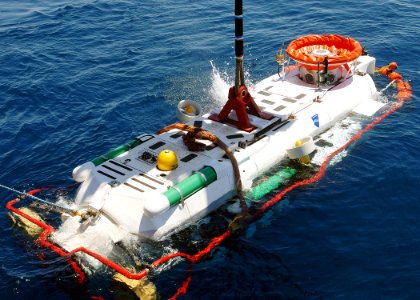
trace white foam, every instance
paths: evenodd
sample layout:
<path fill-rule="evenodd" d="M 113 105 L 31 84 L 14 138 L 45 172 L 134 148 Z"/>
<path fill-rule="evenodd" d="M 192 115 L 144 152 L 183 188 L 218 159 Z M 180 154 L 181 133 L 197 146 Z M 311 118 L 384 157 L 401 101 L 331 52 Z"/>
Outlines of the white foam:
<path fill-rule="evenodd" d="M 99 217 L 93 224 L 88 221 L 84 222 L 80 222 L 80 217 L 70 217 L 64 221 L 57 231 L 52 234 L 52 240 L 59 245 L 68 251 L 71 251 L 79 247 L 84 247 L 105 257 L 109 256 L 113 249 L 115 242 L 123 239 L 127 237 L 128 233 L 121 229 L 104 217 Z M 102 264 L 95 259 L 87 258 L 87 255 L 85 258 L 93 268 L 97 268 Z"/>
<path fill-rule="evenodd" d="M 361 120 L 357 120 L 350 117 L 337 123 L 332 127 L 318 137 L 315 142 L 322 140 L 327 142 L 331 146 L 317 147 L 317 151 L 312 159 L 312 163 L 318 165 L 322 164 L 326 157 L 349 141 L 362 127 Z M 330 162 L 331 166 L 341 161 L 347 155 L 347 151 L 345 150 L 336 155 Z"/>

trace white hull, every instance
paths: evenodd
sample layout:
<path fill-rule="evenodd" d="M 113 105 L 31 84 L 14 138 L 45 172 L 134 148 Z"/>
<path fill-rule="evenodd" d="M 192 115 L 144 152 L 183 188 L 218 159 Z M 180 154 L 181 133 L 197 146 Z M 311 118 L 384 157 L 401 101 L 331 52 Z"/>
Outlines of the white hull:
<path fill-rule="evenodd" d="M 102 218 L 108 220 L 130 233 L 155 240 L 159 240 L 201 218 L 236 195 L 232 162 L 224 156 L 224 151 L 208 142 L 207 150 L 199 152 L 190 152 L 184 144 L 179 130 L 175 129 L 159 135 L 142 135 L 138 137 L 142 143 L 126 152 L 97 166 L 89 162 L 75 169 L 74 175 L 77 180 L 82 182 L 76 198 L 78 208 L 93 207 L 101 213 L 100 219 L 88 226 L 101 226 Z M 264 120 L 250 115 L 250 122 L 258 128 L 250 132 L 241 131 L 235 127 L 210 120 L 208 114 L 189 122 L 188 125 L 198 126 L 213 133 L 233 150 L 238 163 L 244 188 L 250 188 L 254 179 L 278 163 L 286 157 L 286 149 L 294 146 L 297 140 L 309 136 L 314 137 L 326 130 L 355 110 L 365 107 L 369 107 L 375 110 L 382 106 L 376 102 L 377 90 L 369 73 L 373 72 L 375 64 L 374 57 L 361 56 L 352 75 L 336 85 L 318 87 L 304 82 L 298 76 L 299 70 L 290 71 L 282 81 L 277 74 L 262 81 L 249 90 L 257 105 L 264 111 L 274 116 L 273 120 Z M 171 206 L 164 203 L 167 199 L 161 194 L 206 166 L 212 167 L 218 176 L 216 180 L 193 194 L 182 203 Z M 162 149 L 174 150 L 179 160 L 179 166 L 171 171 L 162 171 L 156 168 L 156 163 L 145 152 L 155 158 Z M 257 135 L 257 140 L 244 148 L 238 146 L 238 142 L 253 141 Z M 152 212 L 155 203 L 162 212 Z M 274 123 L 268 131 L 263 130 Z M 153 207 L 147 210 L 145 206 Z M 66 248 L 73 247 L 67 244 Z"/>

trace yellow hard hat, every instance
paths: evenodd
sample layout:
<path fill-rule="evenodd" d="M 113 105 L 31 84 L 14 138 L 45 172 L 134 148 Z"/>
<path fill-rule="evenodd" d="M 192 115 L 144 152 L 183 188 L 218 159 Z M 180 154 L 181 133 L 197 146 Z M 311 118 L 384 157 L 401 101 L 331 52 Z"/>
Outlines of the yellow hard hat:
<path fill-rule="evenodd" d="M 166 149 L 165 149 L 158 154 L 157 159 L 157 168 L 160 170 L 164 171 L 168 171 L 176 169 L 178 165 L 178 160 L 176 155 L 174 151 Z"/>

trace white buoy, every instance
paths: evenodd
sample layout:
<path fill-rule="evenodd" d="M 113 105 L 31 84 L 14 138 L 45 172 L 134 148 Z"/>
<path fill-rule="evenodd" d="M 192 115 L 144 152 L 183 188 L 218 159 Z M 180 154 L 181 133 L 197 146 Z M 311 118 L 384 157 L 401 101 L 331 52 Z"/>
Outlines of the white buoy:
<path fill-rule="evenodd" d="M 202 108 L 200 104 L 192 100 L 181 100 L 178 104 L 177 111 L 176 116 L 177 114 L 177 117 L 181 122 L 186 123 L 202 115 Z"/>
<path fill-rule="evenodd" d="M 315 145 L 313 140 L 312 137 L 308 136 L 298 140 L 295 143 L 291 148 L 286 149 L 286 151 L 290 159 L 300 159 L 312 153 L 315 149 Z"/>

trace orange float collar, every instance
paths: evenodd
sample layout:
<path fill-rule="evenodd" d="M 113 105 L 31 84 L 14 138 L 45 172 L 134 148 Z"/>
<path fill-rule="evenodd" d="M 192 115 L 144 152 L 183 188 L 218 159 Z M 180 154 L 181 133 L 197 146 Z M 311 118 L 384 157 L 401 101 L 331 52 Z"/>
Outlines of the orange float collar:
<path fill-rule="evenodd" d="M 291 58 L 300 63 L 314 66 L 319 63 L 323 63 L 325 57 L 327 57 L 329 65 L 341 65 L 356 60 L 362 53 L 362 48 L 359 42 L 349 37 L 345 37 L 335 34 L 330 34 L 326 35 L 309 35 L 301 37 L 291 42 L 287 48 L 287 53 Z M 312 53 L 316 50 L 328 50 L 332 55 L 320 55 Z"/>

